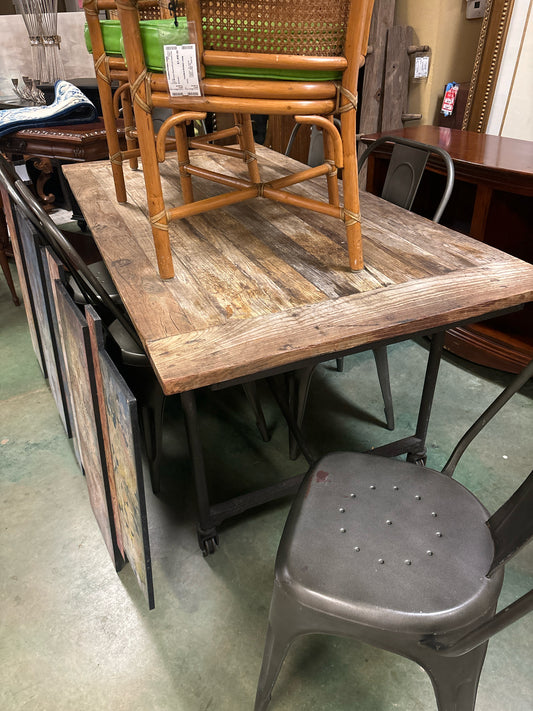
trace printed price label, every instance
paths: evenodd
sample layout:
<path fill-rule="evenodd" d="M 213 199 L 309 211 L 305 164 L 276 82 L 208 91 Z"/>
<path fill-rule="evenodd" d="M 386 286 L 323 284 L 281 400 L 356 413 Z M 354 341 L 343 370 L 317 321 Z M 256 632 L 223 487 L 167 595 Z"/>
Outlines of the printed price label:
<path fill-rule="evenodd" d="M 428 76 L 429 72 L 429 56 L 424 55 L 415 57 L 415 61 L 414 78 L 424 78 Z"/>
<path fill-rule="evenodd" d="M 201 96 L 201 92 L 197 66 L 197 58 L 196 45 L 192 44 L 186 45 L 165 45 L 164 49 L 166 72 L 170 95 L 174 97 L 189 96 Z"/>

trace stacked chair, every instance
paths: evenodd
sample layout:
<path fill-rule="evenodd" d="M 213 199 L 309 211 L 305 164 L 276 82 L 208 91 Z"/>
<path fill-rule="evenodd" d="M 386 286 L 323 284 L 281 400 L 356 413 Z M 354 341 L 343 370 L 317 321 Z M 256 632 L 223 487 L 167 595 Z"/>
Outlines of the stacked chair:
<path fill-rule="evenodd" d="M 83 0 L 106 124 L 118 200 L 126 200 L 121 162 L 131 154 L 121 152 L 113 134 L 114 118 L 110 86 L 114 79 L 130 86 L 119 91 L 130 93 L 136 129 L 128 128 L 127 135 L 138 140 L 147 194 L 149 213 L 161 278 L 174 277 L 168 229 L 169 222 L 256 197 L 263 197 L 323 213 L 342 220 L 346 227 L 350 269 L 363 269 L 356 153 L 357 74 L 365 56 L 373 2 L 369 0 L 253 0 L 238 2 L 227 0 L 185 0 L 186 38 L 197 48 L 200 96 L 172 96 L 161 59 L 149 60 L 150 28 L 142 25 L 140 12 L 147 4 L 136 0 Z M 250 114 L 292 115 L 296 122 L 319 126 L 324 130 L 324 163 L 269 182 L 262 182 L 253 137 Z M 164 161 L 169 131 L 174 131 L 184 205 L 167 206 L 162 193 L 159 164 Z M 190 148 L 200 148 L 243 160 L 245 168 L 242 179 L 193 166 Z M 207 112 L 234 113 L 234 127 L 199 138 L 188 138 L 186 124 L 205 117 Z M 99 10 L 118 11 L 125 58 L 110 55 L 99 20 Z M 320 175 L 327 176 L 328 202 L 319 201 L 285 189 Z M 192 176 L 214 181 L 231 189 L 226 193 L 195 201 Z M 155 106 L 173 111 L 155 136 L 152 114 Z M 181 8 L 172 3 L 178 31 L 185 28 Z M 343 169 L 344 205 L 340 200 L 336 171 Z M 238 147 L 216 145 L 217 138 L 235 137 Z M 335 127 L 334 116 L 340 115 L 341 132 Z M 183 34 L 178 34 L 176 44 L 183 44 Z"/>

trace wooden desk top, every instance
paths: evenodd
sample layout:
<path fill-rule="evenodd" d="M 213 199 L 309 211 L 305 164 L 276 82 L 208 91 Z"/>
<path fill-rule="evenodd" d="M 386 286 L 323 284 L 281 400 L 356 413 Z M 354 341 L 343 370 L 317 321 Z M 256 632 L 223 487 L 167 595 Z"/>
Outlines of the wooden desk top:
<path fill-rule="evenodd" d="M 396 135 L 443 148 L 449 153 L 454 163 L 458 177 L 470 178 L 479 183 L 480 178 L 494 182 L 496 186 L 508 192 L 517 192 L 525 194 L 533 194 L 533 142 L 435 126 L 423 125 L 367 135 L 361 139 L 366 142 L 384 135 Z"/>
<path fill-rule="evenodd" d="M 171 223 L 170 232 L 176 276 L 167 282 L 159 279 L 147 212 L 142 172 L 125 171 L 129 203 L 117 204 L 108 162 L 66 165 L 63 169 L 167 395 L 237 378 L 308 359 L 439 329 L 533 300 L 533 266 L 472 239 L 431 222 L 365 193 L 361 197 L 366 269 L 352 274 L 348 269 L 343 225 L 332 218 L 258 199 Z M 264 180 L 277 176 L 284 165 L 294 167 L 294 160 L 258 147 Z M 180 197 L 177 163 L 172 159 L 161 165 L 166 199 L 177 205 Z M 197 152 L 193 161 L 215 170 L 223 160 L 225 169 L 241 176 L 243 169 L 236 160 Z M 196 180 L 196 198 L 213 195 L 222 188 L 214 183 Z M 304 189 L 315 198 L 325 187 L 320 180 Z"/>

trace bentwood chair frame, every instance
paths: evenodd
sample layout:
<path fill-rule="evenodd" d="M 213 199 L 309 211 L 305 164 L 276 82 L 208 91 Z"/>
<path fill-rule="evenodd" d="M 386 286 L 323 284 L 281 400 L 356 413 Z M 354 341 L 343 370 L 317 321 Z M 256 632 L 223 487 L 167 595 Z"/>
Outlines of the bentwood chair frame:
<path fill-rule="evenodd" d="M 99 87 L 108 92 L 98 72 L 105 64 L 122 72 L 124 64 L 106 56 L 103 45 L 98 38 L 98 10 L 117 9 L 121 25 L 136 127 L 144 172 L 150 218 L 161 278 L 172 278 L 174 274 L 168 232 L 168 222 L 256 197 L 262 197 L 312 210 L 342 219 L 346 227 L 350 269 L 363 269 L 356 150 L 356 100 L 358 72 L 366 53 L 373 0 L 278 0 L 274 4 L 261 0 L 213 3 L 209 0 L 185 0 L 187 18 L 196 30 L 202 96 L 171 97 L 165 75 L 147 72 L 139 30 L 139 0 L 83 0 L 90 30 Z M 325 163 L 270 182 L 262 182 L 255 152 L 250 114 L 292 115 L 297 122 L 320 126 L 323 130 Z M 184 205 L 167 208 L 163 197 L 158 163 L 165 161 L 165 141 L 171 128 L 175 133 Z M 303 81 L 205 76 L 212 67 L 235 69 L 253 69 L 267 73 L 278 70 L 339 72 L 339 80 Z M 242 159 L 248 167 L 248 178 L 237 178 L 196 167 L 189 160 L 189 148 L 200 148 Z M 237 125 L 227 130 L 199 138 L 187 139 L 186 124 L 203 118 L 210 112 L 234 113 Z M 327 176 L 328 203 L 293 193 L 285 188 L 321 175 Z M 283 51 L 276 45 L 273 53 L 256 50 L 261 26 L 287 27 Z M 211 180 L 232 189 L 224 194 L 194 201 L 192 175 Z M 156 139 L 152 118 L 153 107 L 170 108 L 174 113 L 162 124 Z M 229 41 L 216 28 L 220 20 L 232 22 L 231 51 L 225 48 Z M 249 34 L 233 36 L 234 28 L 255 23 L 256 34 L 252 41 Z M 214 145 L 214 140 L 235 136 L 240 147 Z M 340 204 L 337 170 L 343 170 L 344 207 Z M 341 132 L 335 127 L 334 114 L 340 114 Z M 301 46 L 301 41 L 310 39 L 308 46 Z M 109 150 L 116 155 L 118 145 Z"/>

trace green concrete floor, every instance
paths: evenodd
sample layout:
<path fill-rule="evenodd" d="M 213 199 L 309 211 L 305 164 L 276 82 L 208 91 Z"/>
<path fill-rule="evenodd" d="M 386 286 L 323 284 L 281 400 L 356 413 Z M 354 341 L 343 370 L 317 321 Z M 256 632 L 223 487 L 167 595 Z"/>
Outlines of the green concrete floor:
<path fill-rule="evenodd" d="M 89 505 L 85 484 L 32 351 L 23 307 L 15 308 L 0 277 L 0 710 L 14 711 L 251 711 L 260 664 L 271 590 L 275 552 L 289 504 L 286 500 L 263 508 L 221 527 L 221 546 L 215 555 L 203 559 L 196 542 L 191 482 L 178 403 L 169 401 L 161 497 L 154 497 L 147 481 L 147 504 L 157 609 L 148 611 L 129 567 L 115 574 Z M 300 639 L 291 649 L 274 690 L 271 710 L 418 711 L 436 709 L 429 678 L 413 663 L 350 640 L 315 636 Z M 413 432 L 427 351 L 424 343 L 405 342 L 389 349 L 397 425 L 395 433 L 385 431 L 372 354 L 365 353 L 347 359 L 344 374 L 335 373 L 332 363 L 320 367 L 313 382 L 307 426 L 308 438 L 317 452 L 341 448 L 367 448 Z M 208 462 L 220 495 L 273 480 L 281 470 L 284 475 L 302 471 L 302 462 L 291 463 L 287 457 L 287 434 L 266 392 L 263 400 L 273 437 L 269 444 L 261 443 L 240 389 L 200 397 L 200 409 L 209 443 Z M 457 474 L 493 511 L 530 471 L 533 459 L 532 423 L 533 385 L 531 381 L 466 454 Z M 442 466 L 454 442 L 510 377 L 448 356 L 443 362 L 428 440 L 429 465 Z M 529 711 L 533 708 L 532 647 L 532 615 L 496 637 L 490 644 L 476 705 L 479 711 Z M 508 567 L 502 600 L 503 604 L 529 589 L 533 580 L 533 548 L 523 550 Z"/>

